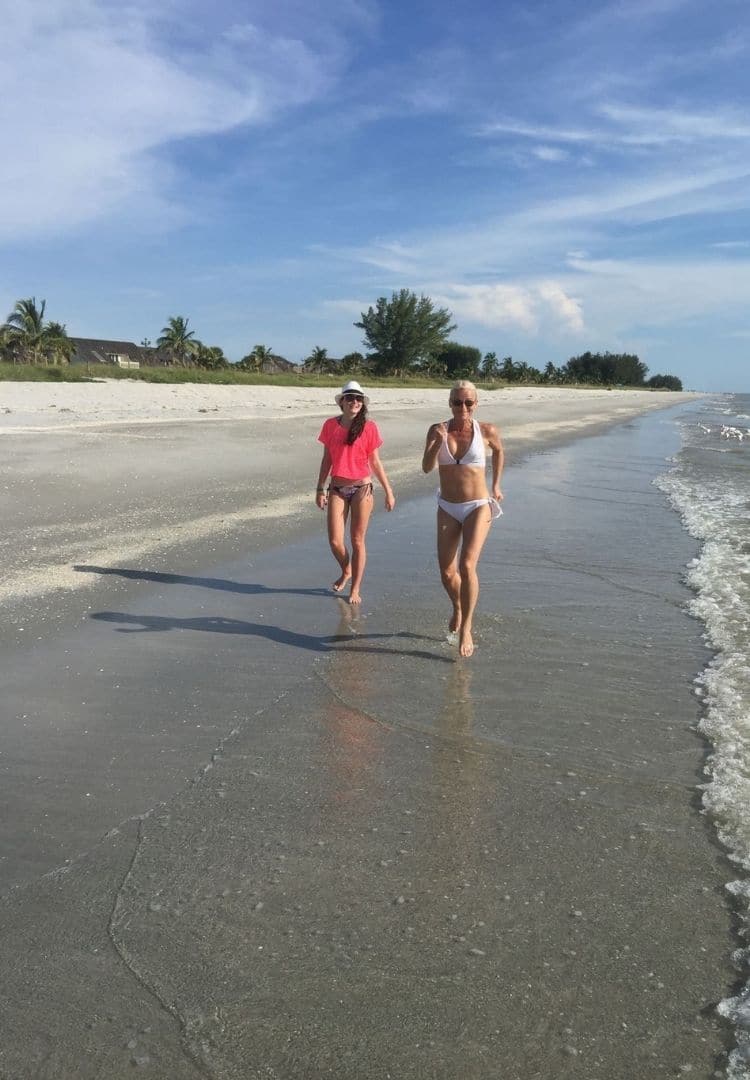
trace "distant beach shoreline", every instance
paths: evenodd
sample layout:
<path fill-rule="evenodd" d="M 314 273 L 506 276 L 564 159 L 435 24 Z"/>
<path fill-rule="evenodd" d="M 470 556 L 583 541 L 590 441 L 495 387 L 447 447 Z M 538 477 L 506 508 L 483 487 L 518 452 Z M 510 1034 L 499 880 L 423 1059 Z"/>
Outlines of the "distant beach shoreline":
<path fill-rule="evenodd" d="M 336 409 L 333 399 L 336 387 L 315 388 L 192 384 L 158 384 L 115 379 L 88 383 L 0 382 L 0 434 L 26 430 L 39 431 L 112 424 L 251 419 L 285 419 L 291 416 L 324 416 Z M 491 391 L 479 391 L 483 410 L 510 431 L 516 418 L 526 423 L 530 405 L 543 425 L 575 423 L 586 426 L 677 404 L 702 395 L 686 392 L 593 389 L 522 386 Z M 370 390 L 371 412 L 446 408 L 448 389 L 401 387 Z"/>

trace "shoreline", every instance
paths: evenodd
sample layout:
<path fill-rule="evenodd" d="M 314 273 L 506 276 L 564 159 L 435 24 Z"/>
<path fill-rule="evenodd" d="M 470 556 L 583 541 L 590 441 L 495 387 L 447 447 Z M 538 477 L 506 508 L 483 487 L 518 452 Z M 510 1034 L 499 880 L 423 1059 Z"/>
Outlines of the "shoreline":
<path fill-rule="evenodd" d="M 4 435 L 5 485 L 0 494 L 0 512 L 5 522 L 0 597 L 10 607 L 19 606 L 27 621 L 29 601 L 82 588 L 87 582 L 72 569 L 75 564 L 117 565 L 147 562 L 159 570 L 172 563 L 185 570 L 197 561 L 230 560 L 242 552 L 263 550 L 324 525 L 312 497 L 320 450 L 316 439 L 323 418 L 336 412 L 332 389 L 139 384 L 113 380 L 110 384 L 0 384 L 0 435 Z M 479 417 L 499 425 L 508 463 L 650 412 L 683 404 L 703 395 L 660 392 L 523 388 L 480 394 Z M 400 502 L 435 490 L 435 475 L 425 476 L 419 468 L 427 427 L 447 411 L 448 390 L 372 390 L 370 412 L 385 439 L 381 456 Z M 232 400 L 243 415 L 228 415 L 227 400 Z M 381 512 L 381 493 L 376 493 L 377 513 Z"/>

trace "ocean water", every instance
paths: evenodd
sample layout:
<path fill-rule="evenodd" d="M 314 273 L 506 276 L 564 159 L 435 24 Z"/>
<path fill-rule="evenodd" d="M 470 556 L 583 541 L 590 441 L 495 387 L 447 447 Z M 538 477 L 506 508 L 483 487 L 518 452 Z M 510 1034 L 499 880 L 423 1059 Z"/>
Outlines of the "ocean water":
<path fill-rule="evenodd" d="M 688 531 L 702 543 L 700 554 L 689 564 L 687 578 L 695 594 L 691 604 L 692 613 L 704 623 L 706 640 L 715 654 L 696 680 L 696 693 L 704 704 L 700 730 L 711 746 L 703 789 L 703 805 L 738 872 L 736 879 L 727 883 L 746 937 L 750 934 L 750 395 L 728 395 L 707 399 L 680 419 L 682 448 L 656 483 L 666 492 Z M 728 1076 L 735 1080 L 750 1078 L 750 946 L 738 949 L 732 958 L 745 985 L 737 995 L 720 1002 L 719 1011 L 735 1025 L 737 1044 L 731 1055 Z"/>

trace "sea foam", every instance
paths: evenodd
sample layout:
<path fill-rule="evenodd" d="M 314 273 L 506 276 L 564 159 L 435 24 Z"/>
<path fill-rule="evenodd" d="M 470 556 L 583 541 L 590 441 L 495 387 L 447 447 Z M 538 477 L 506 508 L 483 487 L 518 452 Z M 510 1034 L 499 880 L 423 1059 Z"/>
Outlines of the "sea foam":
<path fill-rule="evenodd" d="M 750 873 L 750 637 L 750 438 L 746 431 L 719 418 L 745 419 L 748 399 L 736 399 L 728 405 L 725 401 L 707 403 L 699 423 L 692 418 L 682 423 L 683 446 L 668 472 L 655 482 L 667 494 L 689 532 L 703 543 L 700 554 L 687 568 L 687 580 L 695 594 L 689 609 L 705 626 L 705 639 L 715 654 L 695 683 L 704 708 L 699 728 L 711 745 L 702 797 L 705 812 L 709 814 L 728 855 L 741 872 Z M 717 1010 L 735 1026 L 736 1046 L 731 1053 L 727 1075 L 733 1080 L 750 1080 L 750 980 L 740 993 L 721 1002 Z M 746 928 L 750 931 L 750 876 L 726 884 Z M 732 958 L 747 980 L 750 976 L 750 952 L 740 948 Z M 732 445 L 729 453 L 717 454 L 719 440 Z"/>

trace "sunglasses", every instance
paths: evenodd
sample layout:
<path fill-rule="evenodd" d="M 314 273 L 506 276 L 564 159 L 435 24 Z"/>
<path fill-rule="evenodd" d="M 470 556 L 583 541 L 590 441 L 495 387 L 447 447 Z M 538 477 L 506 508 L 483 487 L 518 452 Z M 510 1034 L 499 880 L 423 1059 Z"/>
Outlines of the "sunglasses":
<path fill-rule="evenodd" d="M 476 401 L 465 399 L 467 400 L 455 399 L 450 403 L 454 407 L 463 407 L 472 408 L 476 405 Z"/>
<path fill-rule="evenodd" d="M 363 403 L 364 400 L 363 396 L 352 394 L 342 394 L 342 400 L 346 402 L 354 402 Z"/>

